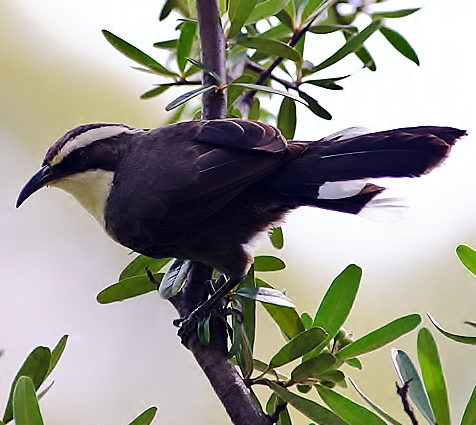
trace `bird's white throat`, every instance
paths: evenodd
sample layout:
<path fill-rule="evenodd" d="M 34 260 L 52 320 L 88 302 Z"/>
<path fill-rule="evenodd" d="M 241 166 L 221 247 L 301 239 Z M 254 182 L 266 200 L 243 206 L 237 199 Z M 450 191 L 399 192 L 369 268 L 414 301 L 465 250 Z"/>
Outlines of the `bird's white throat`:
<path fill-rule="evenodd" d="M 106 204 L 111 188 L 114 175 L 113 171 L 97 170 L 91 170 L 85 172 L 69 176 L 57 181 L 50 183 L 51 186 L 60 188 L 73 196 L 97 221 L 105 229 L 105 221 L 104 217 Z"/>

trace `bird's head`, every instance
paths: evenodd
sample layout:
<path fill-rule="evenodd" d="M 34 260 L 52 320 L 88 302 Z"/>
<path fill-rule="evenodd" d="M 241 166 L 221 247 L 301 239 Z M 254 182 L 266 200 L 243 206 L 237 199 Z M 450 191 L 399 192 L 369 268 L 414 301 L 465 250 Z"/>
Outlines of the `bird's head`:
<path fill-rule="evenodd" d="M 44 186 L 52 186 L 61 188 L 75 197 L 85 209 L 95 217 L 98 222 L 104 226 L 104 215 L 105 205 L 114 176 L 115 169 L 120 153 L 121 142 L 128 140 L 131 134 L 143 131 L 121 124 L 101 124 L 97 123 L 82 125 L 70 130 L 51 146 L 48 150 L 39 171 L 31 177 L 19 194 L 16 205 L 17 208 L 30 196 Z"/>

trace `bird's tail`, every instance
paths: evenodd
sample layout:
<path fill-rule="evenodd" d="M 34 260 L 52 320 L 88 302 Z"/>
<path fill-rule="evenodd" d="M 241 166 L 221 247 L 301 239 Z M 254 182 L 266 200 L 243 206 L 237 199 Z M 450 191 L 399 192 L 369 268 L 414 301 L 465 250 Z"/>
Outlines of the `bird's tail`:
<path fill-rule="evenodd" d="M 348 213 L 357 214 L 372 201 L 375 196 L 383 192 L 385 188 L 368 182 L 368 179 L 387 177 L 418 177 L 438 166 L 448 155 L 451 148 L 459 138 L 465 135 L 465 131 L 447 127 L 427 127 L 405 128 L 355 136 L 353 129 L 349 137 L 344 131 L 315 142 L 307 142 L 308 150 L 288 163 L 274 181 L 276 189 L 282 193 L 291 197 L 301 205 L 309 205 Z"/>

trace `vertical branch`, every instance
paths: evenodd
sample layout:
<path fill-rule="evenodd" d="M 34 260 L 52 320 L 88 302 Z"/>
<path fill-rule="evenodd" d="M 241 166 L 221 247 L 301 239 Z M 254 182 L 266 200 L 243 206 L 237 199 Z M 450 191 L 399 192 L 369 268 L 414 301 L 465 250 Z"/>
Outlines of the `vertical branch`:
<path fill-rule="evenodd" d="M 201 53 L 201 62 L 208 68 L 216 72 L 223 82 L 226 81 L 225 46 L 225 39 L 217 0 L 196 0 Z M 226 98 L 222 90 L 210 90 L 203 94 L 202 119 L 211 119 L 224 118 L 226 115 Z M 214 78 L 207 73 L 203 73 L 203 84 L 217 84 Z"/>
<path fill-rule="evenodd" d="M 221 401 L 233 423 L 237 425 L 270 425 L 270 420 L 256 404 L 238 371 L 227 355 L 227 338 L 226 329 L 222 319 L 218 317 L 212 317 L 210 323 L 210 344 L 206 346 L 201 345 L 196 333 L 192 333 L 184 342 L 207 377 L 215 392 Z M 201 51 L 201 61 L 208 68 L 212 70 L 225 82 L 226 78 L 225 53 L 225 39 L 221 22 L 219 8 L 216 0 L 197 0 L 197 11 Z M 194 263 L 186 284 L 182 291 L 170 300 L 182 318 L 188 315 L 208 297 L 207 282 L 212 278 L 212 268 L 200 263 Z M 217 119 L 226 117 L 226 99 L 222 90 L 211 90 L 203 94 L 202 119 Z M 203 72 L 203 84 L 218 84 L 211 75 Z"/>

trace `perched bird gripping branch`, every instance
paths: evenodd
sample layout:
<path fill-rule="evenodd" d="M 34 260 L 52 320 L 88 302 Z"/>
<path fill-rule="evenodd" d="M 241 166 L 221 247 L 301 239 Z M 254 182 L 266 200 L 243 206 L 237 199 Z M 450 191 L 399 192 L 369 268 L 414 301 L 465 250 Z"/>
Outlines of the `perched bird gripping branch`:
<path fill-rule="evenodd" d="M 219 295 L 231 290 L 245 275 L 253 262 L 252 241 L 275 223 L 280 223 L 287 213 L 302 206 L 310 206 L 357 215 L 372 204 L 373 199 L 384 191 L 383 187 L 370 183 L 368 179 L 383 177 L 418 177 L 436 167 L 446 158 L 457 139 L 465 135 L 465 131 L 447 127 L 413 127 L 359 135 L 343 132 L 315 141 L 286 141 L 277 129 L 264 123 L 237 119 L 187 121 L 147 131 L 120 124 L 85 124 L 70 130 L 49 148 L 40 169 L 24 186 L 17 200 L 17 207 L 41 187 L 48 185 L 58 187 L 72 194 L 115 241 L 139 253 L 155 258 L 172 257 L 203 262 L 229 278 Z"/>

